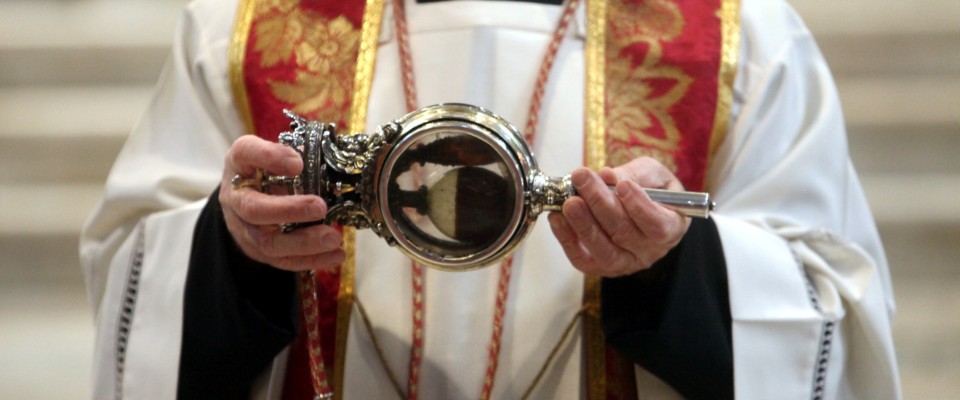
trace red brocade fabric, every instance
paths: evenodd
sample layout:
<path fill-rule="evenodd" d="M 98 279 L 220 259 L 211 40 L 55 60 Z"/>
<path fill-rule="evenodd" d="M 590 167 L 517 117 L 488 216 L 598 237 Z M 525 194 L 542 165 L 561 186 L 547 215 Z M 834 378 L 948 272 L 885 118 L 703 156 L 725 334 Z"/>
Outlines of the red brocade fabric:
<path fill-rule="evenodd" d="M 657 159 L 673 171 L 689 190 L 702 190 L 704 182 L 717 105 L 722 39 L 720 12 L 721 0 L 682 1 L 672 0 L 608 0 L 608 23 L 606 53 L 606 114 L 607 127 L 606 148 L 608 165 L 616 166 L 640 156 L 650 156 Z"/>
<path fill-rule="evenodd" d="M 248 37 L 246 53 L 243 62 L 244 82 L 256 135 L 275 142 L 278 134 L 289 129 L 289 121 L 281 110 L 290 109 L 305 117 L 337 123 L 344 127 L 349 112 L 364 6 L 364 0 L 278 0 L 274 1 L 257 1 Z"/>
<path fill-rule="evenodd" d="M 254 8 L 243 61 L 243 80 L 255 134 L 267 140 L 276 141 L 280 133 L 289 129 L 289 121 L 281 110 L 288 109 L 308 118 L 335 122 L 344 127 L 349 113 L 365 0 L 276 0 L 272 1 L 253 1 Z M 316 273 L 316 284 L 318 293 L 319 329 L 324 363 L 328 366 L 336 365 L 337 302 L 340 283 L 339 272 Z M 284 394 L 284 399 L 312 399 L 315 393 L 311 383 L 304 324 L 302 320 L 300 332 L 291 349 Z"/>

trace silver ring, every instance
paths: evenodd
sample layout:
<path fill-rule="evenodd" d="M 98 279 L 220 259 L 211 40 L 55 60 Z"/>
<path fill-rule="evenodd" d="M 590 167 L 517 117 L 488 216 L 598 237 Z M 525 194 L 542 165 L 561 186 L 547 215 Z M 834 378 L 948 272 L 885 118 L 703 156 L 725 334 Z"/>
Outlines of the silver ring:
<path fill-rule="evenodd" d="M 239 190 L 244 188 L 251 187 L 260 190 L 262 183 L 262 177 L 246 178 L 238 174 L 232 178 L 230 182 L 234 190 Z"/>

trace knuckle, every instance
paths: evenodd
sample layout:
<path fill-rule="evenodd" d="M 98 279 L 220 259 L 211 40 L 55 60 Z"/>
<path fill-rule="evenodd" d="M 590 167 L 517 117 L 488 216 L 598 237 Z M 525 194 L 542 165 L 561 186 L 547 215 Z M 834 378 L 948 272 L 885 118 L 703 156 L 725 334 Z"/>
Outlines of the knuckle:
<path fill-rule="evenodd" d="M 579 256 L 577 257 L 571 257 L 570 260 L 571 264 L 577 269 L 585 273 L 596 274 L 597 269 L 593 262 L 588 258 L 584 256 Z"/>
<path fill-rule="evenodd" d="M 621 219 L 616 224 L 612 229 L 610 233 L 610 239 L 615 243 L 622 245 L 634 242 L 637 236 L 637 232 L 632 225 Z"/>
<path fill-rule="evenodd" d="M 654 224 L 650 229 L 648 233 L 648 237 L 655 243 L 667 243 L 673 241 L 673 237 L 672 232 L 669 228 L 661 224 Z"/>
<path fill-rule="evenodd" d="M 588 251 L 581 247 L 577 244 L 572 244 L 571 249 L 572 251 L 568 254 L 568 258 L 574 263 L 580 265 L 585 265 L 589 264 L 592 259 Z"/>
<path fill-rule="evenodd" d="M 244 194 L 240 194 L 237 198 L 236 207 L 236 212 L 242 219 L 246 220 L 250 220 L 256 217 L 257 207 L 255 203 L 251 197 Z"/>
<path fill-rule="evenodd" d="M 584 239 L 594 239 L 602 235 L 602 230 L 595 222 L 591 221 L 586 221 L 584 222 L 578 222 L 574 224 L 574 229 L 578 236 Z"/>
<path fill-rule="evenodd" d="M 327 210 L 326 203 L 318 196 L 310 196 L 305 198 L 301 209 L 304 215 L 305 220 L 312 220 L 321 219 L 325 217 Z"/>
<path fill-rule="evenodd" d="M 230 206 L 230 199 L 231 201 L 230 190 L 231 186 L 227 179 L 224 179 L 221 183 L 220 191 L 219 191 L 217 199 L 221 206 L 221 208 L 228 209 Z"/>
<path fill-rule="evenodd" d="M 637 261 L 637 265 L 641 270 L 648 269 L 667 254 L 666 250 L 656 249 L 652 249 L 648 248 L 643 252 L 634 255 Z"/>
<path fill-rule="evenodd" d="M 228 151 L 227 155 L 228 159 L 236 163 L 244 159 L 249 151 L 250 144 L 249 139 L 246 134 L 236 140 L 233 144 Z"/>
<path fill-rule="evenodd" d="M 321 269 L 329 269 L 334 268 L 342 264 L 345 259 L 345 255 L 342 250 L 338 250 L 328 254 L 324 256 L 318 257 L 319 261 L 316 266 Z"/>
<path fill-rule="evenodd" d="M 277 235 L 272 233 L 270 234 L 261 234 L 256 238 L 256 242 L 258 249 L 266 255 L 275 257 L 280 256 L 277 246 Z"/>
<path fill-rule="evenodd" d="M 641 261 L 633 254 L 627 253 L 618 259 L 618 262 L 610 270 L 611 276 L 616 277 L 628 275 L 636 271 L 644 268 L 645 264 Z"/>
<path fill-rule="evenodd" d="M 653 261 L 649 261 L 658 259 L 658 257 L 645 257 L 641 254 L 633 254 L 634 261 L 631 270 L 636 271 L 644 270 L 649 268 L 653 265 Z"/>
<path fill-rule="evenodd" d="M 661 163 L 656 159 L 649 156 L 643 156 L 639 157 L 632 162 L 633 166 L 642 169 L 640 170 L 645 170 L 654 169 L 660 167 Z"/>
<path fill-rule="evenodd" d="M 593 206 L 602 204 L 604 200 L 604 192 L 599 188 L 592 184 L 585 187 L 581 195 L 587 204 Z"/>
<path fill-rule="evenodd" d="M 604 231 L 597 226 L 593 225 L 587 228 L 587 234 L 585 237 L 587 243 L 594 244 L 594 248 L 595 247 L 605 244 L 611 240 Z M 604 256 L 609 256 L 612 254 L 609 252 L 598 251 L 599 255 Z"/>
<path fill-rule="evenodd" d="M 297 263 L 294 257 L 289 256 L 285 256 L 276 258 L 271 265 L 284 270 L 290 271 L 294 271 L 298 270 L 299 263 Z"/>
<path fill-rule="evenodd" d="M 593 252 L 593 259 L 601 266 L 608 266 L 616 265 L 620 256 L 620 251 L 615 250 L 613 251 L 597 251 Z"/>
<path fill-rule="evenodd" d="M 573 250 L 578 243 L 578 240 L 575 235 L 559 234 L 561 235 L 556 235 L 557 240 L 560 245 L 565 249 L 569 250 Z"/>
<path fill-rule="evenodd" d="M 268 143 L 257 137 L 252 135 L 244 135 L 236 140 L 227 152 L 227 158 L 235 167 L 248 166 L 254 166 L 260 160 L 264 158 L 261 154 L 264 149 L 264 144 Z"/>
<path fill-rule="evenodd" d="M 297 236 L 296 244 L 299 253 L 304 254 L 318 254 L 336 248 L 330 245 L 330 240 L 324 240 L 326 239 L 322 231 L 315 229 L 321 226 L 313 226 L 295 233 L 299 236 Z"/>

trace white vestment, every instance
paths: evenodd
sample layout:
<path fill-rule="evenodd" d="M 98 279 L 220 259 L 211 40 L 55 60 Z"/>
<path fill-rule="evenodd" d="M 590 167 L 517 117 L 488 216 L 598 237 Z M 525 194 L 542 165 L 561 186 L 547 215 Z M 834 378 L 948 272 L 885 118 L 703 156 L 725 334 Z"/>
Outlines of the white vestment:
<path fill-rule="evenodd" d="M 726 259 L 732 320 L 736 398 L 745 399 L 808 399 L 814 397 L 826 323 L 835 322 L 823 377 L 825 398 L 898 398 L 900 390 L 890 325 L 894 305 L 887 265 L 868 206 L 847 153 L 844 125 L 834 83 L 809 31 L 782 0 L 744 0 L 741 9 L 741 47 L 728 135 L 709 161 L 707 185 L 719 207 L 714 215 Z M 188 5 L 178 26 L 172 55 L 165 67 L 151 105 L 130 136 L 106 183 L 105 197 L 87 223 L 81 239 L 82 262 L 97 323 L 93 397 L 101 400 L 122 392 L 123 398 L 172 399 L 176 394 L 184 285 L 196 217 L 220 180 L 224 155 L 233 141 L 245 132 L 230 87 L 227 55 L 237 8 L 233 1 L 199 0 Z M 540 61 L 562 8 L 532 3 L 466 1 L 417 4 L 409 0 L 408 17 L 419 101 L 425 105 L 449 101 L 480 105 L 522 126 Z M 493 399 L 519 398 L 581 303 L 582 275 L 568 263 L 544 220 L 539 223 L 516 254 Z M 419 394 L 425 399 L 478 397 L 483 381 L 497 289 L 497 267 L 462 273 L 426 272 L 426 339 Z M 412 322 L 410 261 L 367 230 L 359 232 L 357 244 L 356 287 L 392 369 L 405 382 Z M 583 9 L 561 46 L 547 91 L 534 152 L 542 170 L 549 175 L 562 175 L 583 164 Z M 369 108 L 367 130 L 405 114 L 395 37 L 390 20 L 384 22 Z M 393 391 L 354 312 L 347 348 L 345 397 L 349 399 L 393 398 Z M 580 398 L 583 392 L 580 337 L 565 344 L 533 398 Z M 282 354 L 256 388 L 255 398 L 278 398 L 285 362 Z M 670 388 L 638 368 L 640 396 L 660 399 Z"/>

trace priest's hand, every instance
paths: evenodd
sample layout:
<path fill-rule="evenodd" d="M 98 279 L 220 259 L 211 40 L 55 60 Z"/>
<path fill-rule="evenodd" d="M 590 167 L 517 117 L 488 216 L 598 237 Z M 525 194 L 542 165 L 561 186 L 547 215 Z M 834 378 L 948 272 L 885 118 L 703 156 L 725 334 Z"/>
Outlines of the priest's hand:
<path fill-rule="evenodd" d="M 231 182 L 234 176 L 253 177 L 259 167 L 272 175 L 299 175 L 303 166 L 301 157 L 291 148 L 250 135 L 246 135 L 236 140 L 228 151 L 224 164 L 224 171 L 220 187 L 219 198 L 228 230 L 239 247 L 249 258 L 286 270 L 329 269 L 341 264 L 346 256 L 340 247 L 342 240 L 341 234 L 331 226 L 319 224 L 299 229 L 289 233 L 282 233 L 280 227 L 283 223 L 310 222 L 320 220 L 326 215 L 327 205 L 320 197 L 311 195 L 287 195 L 277 196 L 260 192 L 254 187 L 235 187 Z"/>
<path fill-rule="evenodd" d="M 572 172 L 571 180 L 579 195 L 567 199 L 563 205 L 562 213 L 554 212 L 549 215 L 549 221 L 553 232 L 573 266 L 587 274 L 608 277 L 623 276 L 648 268 L 677 245 L 686 232 L 690 223 L 689 219 L 672 210 L 652 201 L 642 188 L 652 188 L 674 190 L 683 190 L 683 186 L 669 170 L 657 161 L 648 157 L 642 157 L 615 168 L 604 168 L 597 173 L 585 168 L 579 168 Z M 615 194 L 607 185 L 617 188 Z"/>

